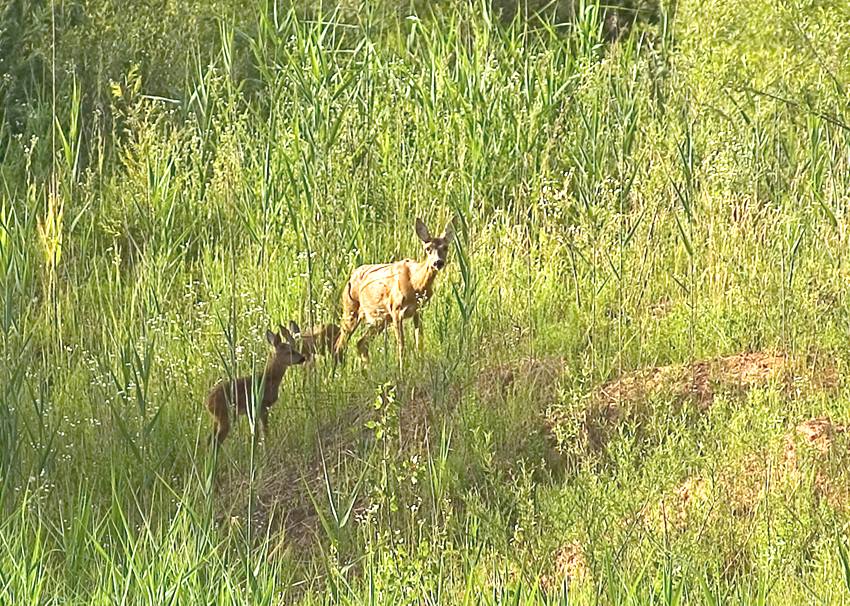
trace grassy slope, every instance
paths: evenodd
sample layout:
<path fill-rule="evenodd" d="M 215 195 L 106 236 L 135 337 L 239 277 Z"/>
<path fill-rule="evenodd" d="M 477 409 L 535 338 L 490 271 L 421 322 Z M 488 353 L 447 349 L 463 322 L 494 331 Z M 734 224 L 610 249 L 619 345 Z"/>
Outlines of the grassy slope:
<path fill-rule="evenodd" d="M 592 13 L 570 33 L 500 24 L 477 9 L 449 8 L 432 17 L 394 21 L 361 10 L 314 22 L 280 14 L 223 35 L 174 104 L 143 96 L 160 89 L 131 70 L 113 91 L 114 129 L 85 109 L 86 83 L 61 89 L 54 164 L 48 105 L 42 101 L 19 139 L 5 133 L 0 239 L 3 272 L 2 503 L 7 514 L 0 528 L 0 591 L 3 601 L 109 603 L 119 594 L 139 602 L 355 602 L 556 601 L 563 571 L 571 573 L 570 599 L 577 603 L 842 602 L 850 588 L 842 541 L 848 519 L 847 441 L 839 435 L 827 454 L 798 444 L 796 467 L 786 470 L 786 438 L 803 419 L 823 415 L 848 420 L 846 391 L 805 387 L 790 395 L 774 383 L 742 394 L 722 392 L 707 413 L 654 396 L 613 428 L 603 450 L 590 448 L 585 432 L 593 386 L 630 369 L 766 348 L 783 349 L 815 380 L 825 358 L 841 377 L 847 364 L 847 193 L 850 188 L 846 108 L 846 9 L 839 4 L 681 2 L 672 29 L 660 22 L 611 47 L 599 43 Z M 288 374 L 269 445 L 252 447 L 244 421 L 215 464 L 207 454 L 201 396 L 216 378 L 263 364 L 262 334 L 269 322 L 332 318 L 346 272 L 356 264 L 419 254 L 411 223 L 420 214 L 435 228 L 453 213 L 460 217 L 459 241 L 425 318 L 427 348 L 397 377 L 391 348 L 377 340 L 366 377 L 351 363 L 334 377 L 327 366 Z M 516 378 L 511 388 L 499 388 L 509 368 Z"/>

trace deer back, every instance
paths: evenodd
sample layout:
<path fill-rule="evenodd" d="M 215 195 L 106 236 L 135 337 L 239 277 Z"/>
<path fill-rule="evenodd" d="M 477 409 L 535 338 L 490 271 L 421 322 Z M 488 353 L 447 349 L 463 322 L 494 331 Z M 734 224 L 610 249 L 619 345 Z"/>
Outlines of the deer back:
<path fill-rule="evenodd" d="M 410 266 L 413 262 L 408 259 L 394 263 L 377 265 L 367 265 L 359 267 L 353 272 L 349 284 L 349 292 L 351 297 L 359 303 L 362 312 L 366 317 L 375 318 L 389 316 L 394 310 L 399 309 L 408 304 L 415 304 L 416 294 L 411 281 Z"/>
<path fill-rule="evenodd" d="M 331 350 L 340 333 L 339 327 L 335 324 L 321 324 L 313 327 L 301 333 L 302 349 L 302 353 L 311 355 L 313 354 L 326 352 Z"/>
<path fill-rule="evenodd" d="M 226 381 L 219 384 L 218 388 L 223 394 L 226 402 L 236 410 L 237 414 L 244 414 L 248 407 L 254 394 L 254 377 L 239 377 L 231 381 Z"/>

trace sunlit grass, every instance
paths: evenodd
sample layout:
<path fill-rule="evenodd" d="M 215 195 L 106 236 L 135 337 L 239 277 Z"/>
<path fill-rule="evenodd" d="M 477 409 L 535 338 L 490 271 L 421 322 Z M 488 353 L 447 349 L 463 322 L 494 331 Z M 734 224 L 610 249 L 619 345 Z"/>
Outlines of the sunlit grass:
<path fill-rule="evenodd" d="M 849 596 L 847 432 L 837 431 L 823 452 L 794 433 L 798 423 L 817 416 L 850 422 L 842 376 L 847 366 L 847 193 L 850 189 L 846 96 L 848 35 L 829 9 L 681 2 L 674 13 L 666 2 L 617 42 L 605 41 L 604 6 L 577 2 L 570 24 L 520 13 L 511 21 L 478 1 L 403 12 L 368 3 L 308 13 L 262 2 L 249 22 L 224 17 L 185 44 L 189 75 L 177 94 L 161 94 L 150 66 L 132 64 L 142 49 L 130 43 L 122 76 L 64 75 L 54 108 L 50 89 L 29 91 L 25 111 L 0 115 L 0 508 L 0 603 L 501 604 L 844 603 Z M 410 352 L 399 375 L 391 333 L 374 340 L 371 362 L 289 369 L 272 412 L 270 439 L 258 444 L 243 417 L 217 457 L 208 450 L 204 394 L 217 380 L 259 371 L 265 362 L 264 330 L 295 319 L 303 326 L 337 319 L 340 291 L 353 266 L 420 255 L 413 219 L 440 225 L 455 215 L 458 237 L 425 314 L 425 351 Z M 610 431 L 597 448 L 588 435 L 597 385 L 631 370 L 771 349 L 797 364 L 788 383 L 721 391 L 708 409 L 657 396 L 611 412 Z M 142 24 L 127 16 L 127 31 L 159 31 L 175 21 Z M 797 77 L 784 69 L 793 54 Z"/>

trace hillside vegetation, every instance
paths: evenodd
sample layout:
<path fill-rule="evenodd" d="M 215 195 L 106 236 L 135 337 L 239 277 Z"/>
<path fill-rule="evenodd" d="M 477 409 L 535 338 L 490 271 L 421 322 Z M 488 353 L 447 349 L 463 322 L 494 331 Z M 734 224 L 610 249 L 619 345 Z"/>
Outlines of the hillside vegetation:
<path fill-rule="evenodd" d="M 12 604 L 785 604 L 850 602 L 850 452 L 848 207 L 850 203 L 850 8 L 841 0 L 621 2 L 609 7 L 586 2 L 303 3 L 165 0 L 155 3 L 10 0 L 0 15 L 0 602 Z M 204 395 L 219 379 L 260 371 L 267 355 L 264 331 L 279 324 L 338 321 L 341 290 L 354 266 L 423 255 L 413 224 L 418 216 L 436 233 L 454 216 L 457 235 L 424 316 L 424 348 L 409 348 L 399 372 L 393 333 L 374 339 L 368 366 L 351 351 L 337 369 L 327 357 L 287 371 L 264 443 L 244 416 L 217 454 L 209 447 Z"/>

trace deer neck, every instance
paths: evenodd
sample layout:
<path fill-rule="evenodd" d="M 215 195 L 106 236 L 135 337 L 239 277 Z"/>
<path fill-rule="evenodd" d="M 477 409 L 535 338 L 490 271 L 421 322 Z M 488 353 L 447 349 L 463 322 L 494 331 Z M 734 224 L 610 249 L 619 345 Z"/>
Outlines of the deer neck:
<path fill-rule="evenodd" d="M 426 261 L 413 263 L 410 271 L 411 285 L 415 292 L 420 295 L 425 294 L 430 294 L 433 283 L 437 275 L 437 270 Z"/>
<path fill-rule="evenodd" d="M 263 373 L 263 378 L 264 390 L 266 394 L 276 394 L 283 377 L 286 367 L 281 360 L 277 360 L 276 356 L 271 356 L 268 360 Z"/>

